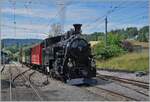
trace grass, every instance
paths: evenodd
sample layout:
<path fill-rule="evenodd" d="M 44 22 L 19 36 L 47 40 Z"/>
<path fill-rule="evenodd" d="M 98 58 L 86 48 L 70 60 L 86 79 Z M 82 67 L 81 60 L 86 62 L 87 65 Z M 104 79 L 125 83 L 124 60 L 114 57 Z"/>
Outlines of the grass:
<path fill-rule="evenodd" d="M 104 61 L 96 61 L 97 67 L 100 68 L 112 69 L 121 70 L 132 71 L 136 72 L 134 71 L 146 71 L 146 73 L 149 69 L 149 58 L 148 51 L 146 50 L 144 51 L 140 52 L 142 53 L 137 53 L 135 52 L 126 54 L 118 57 L 112 58 L 108 60 Z"/>

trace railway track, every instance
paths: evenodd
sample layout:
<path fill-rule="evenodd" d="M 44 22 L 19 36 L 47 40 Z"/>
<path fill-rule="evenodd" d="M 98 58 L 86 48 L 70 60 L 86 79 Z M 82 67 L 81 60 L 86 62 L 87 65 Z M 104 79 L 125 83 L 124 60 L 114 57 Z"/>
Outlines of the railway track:
<path fill-rule="evenodd" d="M 10 90 L 9 90 L 10 92 L 9 97 L 10 101 L 14 100 L 13 97 L 14 99 L 15 92 L 12 88 L 12 82 L 16 80 L 18 78 L 22 78 L 22 80 L 24 80 L 29 83 L 30 89 L 31 87 L 33 91 L 40 101 L 43 101 L 44 100 L 42 95 L 39 89 L 37 88 L 39 87 L 34 84 L 36 83 L 32 83 L 32 81 L 31 76 L 35 74 L 35 71 L 33 71 L 27 74 L 24 74 L 29 71 L 30 71 L 29 69 L 22 72 L 20 68 L 14 63 L 9 66 L 9 73 L 10 79 L 9 77 L 10 85 Z M 83 88 L 87 90 L 87 91 L 96 95 L 104 97 L 106 100 L 123 101 L 140 101 L 139 98 L 137 99 L 133 97 L 131 97 L 128 95 L 111 90 L 101 87 L 100 88 L 97 84 L 96 86 L 85 87 Z M 119 84 L 119 82 L 135 85 L 136 84 L 133 84 L 134 81 L 137 85 L 136 86 L 144 88 L 144 89 L 148 89 L 144 87 L 143 87 L 143 83 L 145 85 L 149 84 L 144 82 L 129 79 L 129 82 L 128 79 L 120 78 L 117 77 L 117 78 L 113 76 L 112 77 L 110 76 L 101 75 L 97 75 L 97 77 L 105 80 L 110 80 L 114 82 L 115 83 L 127 88 L 131 88 L 124 85 Z M 17 76 L 13 77 L 12 72 L 11 65 L 15 65 L 13 66 L 14 68 L 12 69 L 15 69 L 17 73 Z M 133 90 L 135 91 L 146 96 L 148 96 L 148 95 L 142 92 L 137 91 L 139 90 Z"/>
<path fill-rule="evenodd" d="M 116 101 L 139 101 L 135 98 L 134 98 L 127 96 L 123 94 L 118 93 L 107 89 L 96 86 L 91 86 L 93 87 L 84 87 L 84 89 L 91 93 L 96 94 L 96 95 L 104 97 L 106 100 L 113 101 L 111 100 Z"/>
<path fill-rule="evenodd" d="M 109 81 L 110 81 L 116 84 L 121 86 L 122 87 L 130 89 L 140 94 L 147 96 L 150 96 L 144 92 L 141 91 L 141 90 L 133 88 L 130 86 L 126 85 L 123 83 L 121 83 L 117 81 L 109 79 Z M 108 81 L 108 79 L 107 78 L 101 77 L 101 79 Z"/>
<path fill-rule="evenodd" d="M 19 68 L 16 64 L 17 63 L 10 63 L 6 68 L 7 71 L 5 72 L 1 71 L 3 72 L 3 75 L 5 75 L 7 79 L 6 80 L 8 79 L 8 84 L 9 82 L 8 86 L 9 90 L 8 88 L 7 98 L 3 100 L 15 101 L 19 100 L 20 97 L 20 100 L 23 94 L 25 92 L 21 93 L 20 92 L 21 90 L 25 90 L 24 89 L 23 87 L 23 89 L 20 87 L 20 88 L 17 86 L 15 85 L 17 85 L 21 86 L 18 83 L 20 82 L 24 84 L 23 85 L 27 87 L 28 86 L 29 86 L 28 89 L 29 87 L 32 89 L 29 89 L 29 94 L 33 94 L 32 95 L 27 97 L 32 97 L 30 98 L 35 97 L 33 98 L 40 101 L 44 101 L 44 99 L 41 92 L 39 88 L 33 85 L 29 80 L 29 75 L 26 74 L 30 74 L 33 72 L 29 71 L 32 69 L 28 69 L 24 71 Z M 25 73 L 28 72 L 30 73 Z M 22 94 L 21 96 L 20 94 L 21 94 Z"/>
<path fill-rule="evenodd" d="M 44 77 L 44 81 L 36 81 L 36 82 L 32 79 L 32 75 L 33 77 L 35 73 L 36 75 L 36 71 L 32 72 L 30 75 L 29 73 L 29 78 L 30 84 L 31 82 L 34 86 L 39 87 L 43 87 L 49 84 L 48 75 L 46 75 L 46 80 Z M 42 74 L 43 74 L 43 73 L 42 72 Z"/>
<path fill-rule="evenodd" d="M 131 84 L 136 86 L 141 87 L 145 89 L 149 89 L 149 83 L 135 80 L 123 78 L 118 77 L 114 76 L 106 75 L 102 75 L 98 74 L 97 77 L 100 78 L 109 79 L 114 80 L 120 82 L 126 83 L 127 84 Z"/>
<path fill-rule="evenodd" d="M 87 91 L 92 93 L 103 97 L 107 100 L 113 101 L 111 100 L 116 101 L 139 101 L 143 100 L 138 97 L 136 97 L 133 95 L 134 96 L 127 95 L 129 94 L 122 92 L 124 93 L 117 91 L 113 90 L 110 88 L 105 87 L 101 87 L 101 84 L 100 86 L 98 85 L 90 87 L 84 87 L 84 89 L 89 90 Z M 117 85 L 121 85 L 119 86 L 124 87 L 134 91 L 138 93 L 144 95 L 141 97 L 149 97 L 149 95 L 145 93 L 138 90 L 132 88 L 123 84 L 118 83 L 120 82 L 110 80 Z M 103 81 L 104 80 L 108 81 L 108 78 L 100 77 Z"/>
<path fill-rule="evenodd" d="M 8 69 L 9 75 L 9 100 L 12 101 L 12 96 L 13 98 L 12 94 L 13 96 L 12 91 L 12 74 L 11 65 L 9 65 L 9 71 Z"/>
<path fill-rule="evenodd" d="M 12 64 L 14 64 L 16 69 L 17 69 L 17 71 L 26 82 L 27 82 L 33 91 L 40 101 L 44 101 L 44 100 L 41 95 L 38 88 L 33 85 L 29 80 L 26 75 L 22 74 L 19 68 L 17 67 L 15 63 Z M 21 73 L 21 74 L 20 74 L 20 73 Z"/>
<path fill-rule="evenodd" d="M 1 74 L 4 70 L 5 66 L 5 64 L 4 64 L 1 69 Z"/>
<path fill-rule="evenodd" d="M 148 98 L 149 96 L 148 92 L 147 94 L 148 90 L 149 84 L 145 82 L 135 80 L 123 78 L 118 77 L 114 76 L 102 75 L 97 75 L 97 77 L 103 80 L 113 82 L 113 83 L 129 90 L 131 90 L 137 93 L 142 95 L 142 97 Z M 104 90 L 108 90 L 109 91 L 108 89 L 104 89 Z"/>

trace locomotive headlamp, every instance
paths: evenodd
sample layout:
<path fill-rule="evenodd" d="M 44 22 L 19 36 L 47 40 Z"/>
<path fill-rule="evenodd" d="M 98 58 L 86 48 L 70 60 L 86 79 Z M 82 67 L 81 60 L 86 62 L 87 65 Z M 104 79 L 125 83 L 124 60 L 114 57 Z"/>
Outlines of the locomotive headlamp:
<path fill-rule="evenodd" d="M 67 64 L 67 65 L 69 68 L 73 67 L 73 62 L 72 64 L 71 60 L 70 58 Z"/>

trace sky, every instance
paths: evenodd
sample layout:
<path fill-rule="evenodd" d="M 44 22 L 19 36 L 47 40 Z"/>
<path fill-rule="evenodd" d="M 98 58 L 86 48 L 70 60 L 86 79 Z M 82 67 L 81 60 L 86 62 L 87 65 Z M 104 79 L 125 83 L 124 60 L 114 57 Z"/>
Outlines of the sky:
<path fill-rule="evenodd" d="M 51 30 L 51 25 L 54 24 L 60 23 L 60 24 L 64 23 L 64 31 L 68 31 L 71 27 L 72 29 L 74 23 L 81 23 L 82 25 L 82 33 L 85 34 L 90 34 L 94 32 L 104 32 L 105 30 L 105 18 L 107 15 L 108 23 L 108 31 L 109 31 L 122 28 L 133 27 L 137 27 L 138 29 L 149 24 L 149 18 L 148 20 L 149 12 L 148 14 L 149 8 L 149 1 L 147 0 L 0 0 L 0 9 L 1 13 L 0 18 L 1 22 L 1 37 L 2 39 L 7 38 L 30 39 L 31 38 L 44 39 L 48 37 L 47 35 Z M 62 20 L 62 17 L 66 18 Z M 59 15 L 64 15 L 62 16 Z"/>

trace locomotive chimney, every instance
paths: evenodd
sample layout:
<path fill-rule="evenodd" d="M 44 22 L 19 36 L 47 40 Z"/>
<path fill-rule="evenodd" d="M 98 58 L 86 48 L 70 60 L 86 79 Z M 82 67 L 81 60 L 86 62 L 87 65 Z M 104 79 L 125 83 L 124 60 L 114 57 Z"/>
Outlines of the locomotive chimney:
<path fill-rule="evenodd" d="M 75 31 L 75 33 L 79 34 L 80 32 L 81 34 L 81 28 L 82 24 L 73 24 Z"/>

